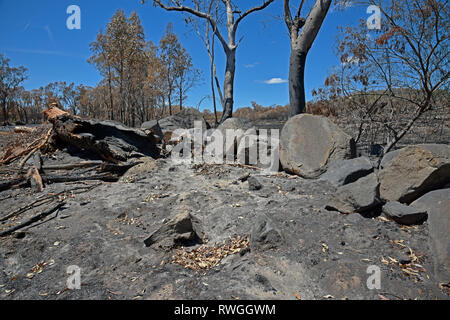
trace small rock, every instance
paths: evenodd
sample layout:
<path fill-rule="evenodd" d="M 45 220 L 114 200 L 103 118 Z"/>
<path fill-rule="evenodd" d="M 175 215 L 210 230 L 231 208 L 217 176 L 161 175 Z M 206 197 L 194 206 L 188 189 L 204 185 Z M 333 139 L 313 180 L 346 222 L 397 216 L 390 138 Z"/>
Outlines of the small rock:
<path fill-rule="evenodd" d="M 249 190 L 254 191 L 260 190 L 262 188 L 262 184 L 260 183 L 256 177 L 252 176 L 251 175 L 248 179 Z"/>
<path fill-rule="evenodd" d="M 241 176 L 236 180 L 242 182 L 243 182 L 247 181 L 250 175 L 249 173 L 245 173 L 245 174 Z"/>
<path fill-rule="evenodd" d="M 251 248 L 262 250 L 273 249 L 278 247 L 284 240 L 280 230 L 274 226 L 272 221 L 268 217 L 264 215 L 260 215 L 258 218 L 256 223 L 252 229 L 251 236 L 250 244 Z"/>
<path fill-rule="evenodd" d="M 199 242 L 203 236 L 199 221 L 188 212 L 184 212 L 178 214 L 171 220 L 163 225 L 149 237 L 144 242 L 147 247 L 154 245 L 165 249 L 170 249 L 177 245 L 183 244 L 187 244 L 191 242 Z"/>
<path fill-rule="evenodd" d="M 424 221 L 427 217 L 427 212 L 410 206 L 408 206 L 396 201 L 392 201 L 387 203 L 383 206 L 382 210 L 385 214 L 387 216 L 391 218 L 398 223 L 405 225 L 409 225 L 418 224 Z"/>
<path fill-rule="evenodd" d="M 286 192 L 291 192 L 295 190 L 297 185 L 297 183 L 293 181 L 289 181 L 285 183 L 282 186 L 282 190 Z"/>
<path fill-rule="evenodd" d="M 275 290 L 268 279 L 265 276 L 258 274 L 255 275 L 255 280 L 263 286 L 264 290 L 264 291 L 268 292 L 269 291 L 275 291 Z"/>
<path fill-rule="evenodd" d="M 400 264 L 405 265 L 410 264 L 412 260 L 410 256 L 408 254 L 404 253 L 398 253 L 396 257 Z"/>

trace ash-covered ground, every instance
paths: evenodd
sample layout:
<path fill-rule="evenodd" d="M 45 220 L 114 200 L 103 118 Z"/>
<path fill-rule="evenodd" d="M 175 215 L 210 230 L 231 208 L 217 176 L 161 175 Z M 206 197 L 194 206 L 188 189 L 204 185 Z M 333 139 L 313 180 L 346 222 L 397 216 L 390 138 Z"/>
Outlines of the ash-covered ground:
<path fill-rule="evenodd" d="M 428 226 L 426 221 L 421 225 L 406 227 L 384 218 L 379 212 L 346 215 L 324 209 L 336 189 L 324 181 L 308 180 L 282 173 L 270 176 L 262 175 L 260 170 L 244 166 L 175 164 L 170 160 L 145 158 L 114 183 L 92 181 L 48 184 L 40 193 L 32 193 L 30 189 L 12 189 L 0 193 L 0 212 L 4 216 L 40 199 L 55 195 L 66 204 L 61 209 L 38 222 L 0 239 L 0 299 L 384 299 L 449 299 L 448 295 L 434 277 L 428 242 Z M 187 212 L 201 229 L 204 243 L 196 242 L 176 248 L 147 247 L 143 241 L 176 216 Z M 41 212 L 50 204 L 46 202 L 0 223 L 0 232 Z M 44 163 L 71 163 L 82 160 L 61 151 L 44 157 Z M 80 267 L 81 289 L 68 290 L 68 266 Z M 371 265 L 381 270 L 380 289 L 373 288 Z M 227 244 L 240 239 L 238 245 L 225 250 Z M 209 253 L 195 255 L 204 249 Z M 186 263 L 186 257 L 191 257 L 190 264 Z"/>

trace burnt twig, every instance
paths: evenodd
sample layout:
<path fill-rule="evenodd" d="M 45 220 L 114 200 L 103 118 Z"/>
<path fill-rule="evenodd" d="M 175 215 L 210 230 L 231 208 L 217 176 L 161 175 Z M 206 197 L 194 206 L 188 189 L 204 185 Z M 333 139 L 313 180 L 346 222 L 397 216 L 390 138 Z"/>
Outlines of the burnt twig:
<path fill-rule="evenodd" d="M 28 226 L 35 222 L 36 222 L 44 218 L 54 212 L 60 209 L 65 203 L 66 202 L 60 202 L 55 205 L 51 207 L 39 214 L 18 225 L 15 226 L 2 232 L 0 232 L 0 237 L 3 237 L 9 235 L 14 232 L 18 230 Z"/>

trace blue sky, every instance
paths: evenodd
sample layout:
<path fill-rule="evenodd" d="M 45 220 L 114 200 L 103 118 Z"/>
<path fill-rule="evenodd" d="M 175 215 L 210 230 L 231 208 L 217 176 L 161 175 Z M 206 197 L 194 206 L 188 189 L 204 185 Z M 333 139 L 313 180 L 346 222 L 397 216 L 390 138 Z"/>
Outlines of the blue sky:
<path fill-rule="evenodd" d="M 0 52 L 10 58 L 12 66 L 23 65 L 28 69 L 29 78 L 23 84 L 26 89 L 33 89 L 55 81 L 63 81 L 94 86 L 102 79 L 96 69 L 85 61 L 91 55 L 88 44 L 94 41 L 99 30 L 104 28 L 109 20 L 119 7 L 128 14 L 135 9 L 142 20 L 147 40 L 157 43 L 164 33 L 168 22 L 172 22 L 182 44 L 191 55 L 195 66 L 203 71 L 204 82 L 188 92 L 187 105 L 194 106 L 205 96 L 210 95 L 209 78 L 209 59 L 203 44 L 196 34 L 186 27 L 181 14 L 176 12 L 167 12 L 152 5 L 151 0 L 143 6 L 139 0 L 111 0 L 107 1 L 93 0 L 0 0 Z M 263 11 L 247 17 L 240 25 L 238 31 L 238 38 L 245 36 L 237 51 L 237 68 L 235 80 L 235 109 L 251 105 L 252 100 L 264 106 L 275 104 L 288 104 L 288 83 L 280 80 L 287 80 L 290 49 L 289 40 L 285 24 L 280 18 L 282 14 L 282 0 L 278 0 Z M 369 15 L 364 7 L 354 7 L 341 11 L 331 10 L 326 19 L 308 56 L 305 81 L 307 100 L 311 99 L 311 90 L 321 85 L 332 67 L 339 63 L 334 54 L 334 45 L 338 26 L 358 23 L 359 19 L 366 19 Z M 81 30 L 67 30 L 66 21 L 69 16 L 66 12 L 67 7 L 74 4 L 81 8 Z M 225 59 L 221 48 L 217 46 L 216 50 L 218 74 L 222 80 Z M 249 7 L 248 3 L 258 3 L 259 1 L 238 0 L 243 10 Z M 200 109 L 211 107 L 211 101 L 207 99 L 201 104 Z M 306 8 L 313 3 L 310 0 Z"/>

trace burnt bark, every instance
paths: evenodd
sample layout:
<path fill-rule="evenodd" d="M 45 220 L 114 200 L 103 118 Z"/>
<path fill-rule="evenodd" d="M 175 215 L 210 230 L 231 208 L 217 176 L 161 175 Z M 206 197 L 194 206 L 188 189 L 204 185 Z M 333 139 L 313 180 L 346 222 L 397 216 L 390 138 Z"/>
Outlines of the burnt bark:
<path fill-rule="evenodd" d="M 294 18 L 290 10 L 289 0 L 284 0 L 284 19 L 289 32 L 291 43 L 291 51 L 289 71 L 289 86 L 290 108 L 290 117 L 303 113 L 306 105 L 305 96 L 304 75 L 307 55 L 319 31 L 331 4 L 332 0 L 317 0 L 308 15 L 307 19 L 301 18 L 301 11 L 304 4 L 304 0 L 302 0 Z"/>
<path fill-rule="evenodd" d="M 290 110 L 290 117 L 300 114 L 304 112 L 306 107 L 305 92 L 304 79 L 304 75 L 306 62 L 307 52 L 300 52 L 292 50 L 290 55 L 289 76 L 289 88 Z"/>
<path fill-rule="evenodd" d="M 84 120 L 75 116 L 72 116 L 54 107 L 52 107 L 44 111 L 44 113 L 53 125 L 53 129 L 56 134 L 56 139 L 66 145 L 70 145 L 82 150 L 94 153 L 102 159 L 111 162 L 116 163 L 140 156 L 149 156 L 155 158 L 159 157 L 159 150 L 156 145 L 156 141 L 153 136 L 148 136 L 143 132 L 139 130 L 126 127 L 118 123 L 108 121 Z"/>
<path fill-rule="evenodd" d="M 227 119 L 232 117 L 233 107 L 234 103 L 233 96 L 234 88 L 235 66 L 235 56 L 236 50 L 234 49 L 226 52 L 227 61 L 226 62 L 226 68 L 224 86 L 224 107 L 222 117 L 219 123 L 223 123 Z"/>

